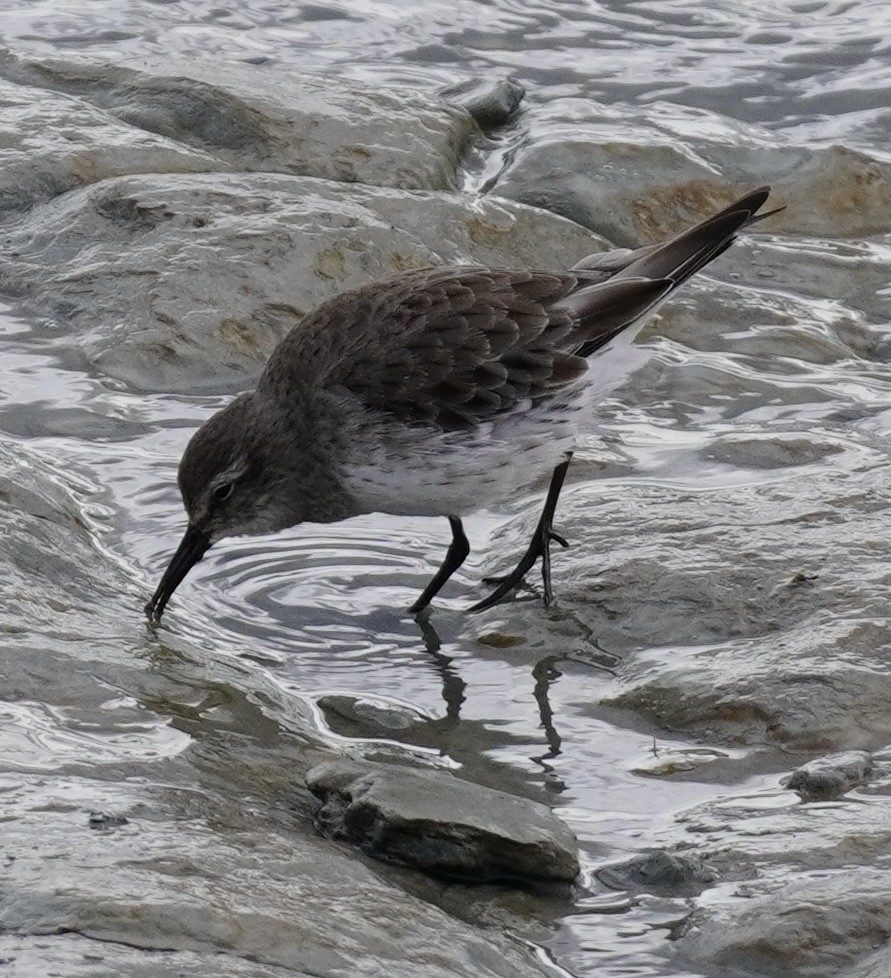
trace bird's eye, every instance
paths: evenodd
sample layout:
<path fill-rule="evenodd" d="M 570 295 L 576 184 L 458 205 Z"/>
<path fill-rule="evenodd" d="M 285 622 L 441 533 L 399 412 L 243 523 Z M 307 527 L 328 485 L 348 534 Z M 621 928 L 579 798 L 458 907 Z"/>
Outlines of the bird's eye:
<path fill-rule="evenodd" d="M 230 496 L 233 490 L 233 484 L 229 482 L 223 483 L 215 487 L 212 491 L 214 498 L 218 501 L 224 501 Z"/>

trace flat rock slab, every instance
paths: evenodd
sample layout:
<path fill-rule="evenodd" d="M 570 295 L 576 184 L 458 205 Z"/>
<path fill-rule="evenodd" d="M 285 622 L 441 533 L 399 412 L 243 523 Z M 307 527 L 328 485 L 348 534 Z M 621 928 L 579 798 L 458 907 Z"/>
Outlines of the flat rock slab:
<path fill-rule="evenodd" d="M 376 858 L 416 867 L 429 873 L 481 880 L 573 881 L 579 872 L 575 836 L 545 805 L 461 780 L 445 772 L 344 761 L 325 762 L 306 773 L 306 784 L 323 802 L 317 816 L 317 826 L 323 834 L 351 842 Z"/>
<path fill-rule="evenodd" d="M 155 792 L 125 789 L 87 778 L 53 776 L 0 772 L 4 803 L 4 870 L 6 885 L 0 893 L 0 958 L 16 960 L 6 975 L 89 975 L 93 978 L 198 976 L 220 978 L 359 978 L 546 978 L 554 973 L 524 943 L 505 933 L 465 923 L 384 880 L 336 846 L 297 832 L 279 834 L 269 827 L 236 829 L 189 817 L 174 821 Z M 129 812 L 129 824 L 105 835 L 88 829 L 82 808 L 110 794 Z M 226 811 L 227 801 L 220 799 L 216 812 Z"/>

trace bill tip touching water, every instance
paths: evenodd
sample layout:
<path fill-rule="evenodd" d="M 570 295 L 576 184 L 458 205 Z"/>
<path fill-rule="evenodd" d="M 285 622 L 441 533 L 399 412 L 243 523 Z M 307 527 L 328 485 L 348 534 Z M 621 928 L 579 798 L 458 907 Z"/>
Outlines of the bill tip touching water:
<path fill-rule="evenodd" d="M 588 427 L 595 404 L 624 380 L 635 363 L 628 348 L 647 319 L 677 287 L 727 249 L 741 229 L 777 211 L 761 212 L 770 190 L 762 186 L 666 242 L 634 250 L 620 249 L 590 255 L 566 272 L 551 272 L 459 266 L 416 269 L 343 292 L 308 314 L 275 348 L 254 391 L 240 395 L 196 430 L 183 455 L 178 478 L 189 527 L 144 612 L 157 623 L 175 590 L 211 546 L 226 536 L 270 533 L 305 522 L 328 523 L 371 512 L 448 517 L 452 538 L 441 566 L 409 610 L 420 613 L 461 565 L 470 549 L 461 518 L 516 494 L 542 475 L 552 474 L 545 504 L 529 545 L 512 572 L 470 610 L 484 610 L 506 597 L 540 559 L 545 604 L 551 602 L 550 543 L 567 544 L 552 528 L 557 501 L 579 432 Z"/>

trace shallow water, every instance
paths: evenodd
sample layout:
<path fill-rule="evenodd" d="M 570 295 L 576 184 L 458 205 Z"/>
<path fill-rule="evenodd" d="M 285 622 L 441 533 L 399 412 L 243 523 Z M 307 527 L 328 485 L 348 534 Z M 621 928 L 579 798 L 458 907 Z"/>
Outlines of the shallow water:
<path fill-rule="evenodd" d="M 560 512 L 574 548 L 555 557 L 558 604 L 546 613 L 531 595 L 473 618 L 465 615 L 486 571 L 503 569 L 534 523 L 537 494 L 467 521 L 474 552 L 421 625 L 403 612 L 438 563 L 448 532 L 445 522 L 375 516 L 216 547 L 176 594 L 160 629 L 148 629 L 140 611 L 183 527 L 175 467 L 191 431 L 231 393 L 160 394 L 104 376 L 89 366 L 61 322 L 41 319 L 11 302 L 1 312 L 0 430 L 13 473 L 37 473 L 8 517 L 33 548 L 15 549 L 4 591 L 3 644 L 9 647 L 0 720 L 0 770 L 17 828 L 16 853 L 34 844 L 61 859 L 57 886 L 84 872 L 83 907 L 106 891 L 126 905 L 125 865 L 139 859 L 156 874 L 192 874 L 197 907 L 228 860 L 247 875 L 236 841 L 249 834 L 258 850 L 307 845 L 303 876 L 315 874 L 300 785 L 305 754 L 330 748 L 375 757 L 418 756 L 485 784 L 548 801 L 580 837 L 585 876 L 578 893 L 517 910 L 505 895 L 492 894 L 492 914 L 574 976 L 705 974 L 674 957 L 665 937 L 691 907 L 682 895 L 628 894 L 605 887 L 592 875 L 601 865 L 708 830 L 683 825 L 720 821 L 731 808 L 783 838 L 802 829 L 778 777 L 814 753 L 838 746 L 883 746 L 879 720 L 858 738 L 759 740 L 736 714 L 723 727 L 690 721 L 667 707 L 629 702 L 616 670 L 632 659 L 642 684 L 681 663 L 697 672 L 704 652 L 733 668 L 761 640 L 827 624 L 819 615 L 846 594 L 885 647 L 881 537 L 886 520 L 891 378 L 887 343 L 889 239 L 765 235 L 742 243 L 644 332 L 652 359 L 603 409 L 601 428 L 579 454 Z M 336 74 L 371 85 L 396 84 L 430 95 L 461 80 L 512 73 L 528 89 L 525 113 L 478 152 L 462 177 L 470 189 L 492 182 L 528 141 L 562 133 L 575 98 L 670 118 L 673 130 L 734 142 L 718 115 L 745 123 L 747 137 L 827 146 L 836 142 L 891 160 L 891 8 L 884 2 L 693 4 L 561 2 L 417 3 L 114 3 L 9 1 L 0 12 L 0 37 L 16 54 L 106 61 L 152 71 L 180 62 L 268 64 Z M 71 932 L 108 943 L 107 968 L 150 969 L 127 948 L 236 949 L 229 974 L 250 974 L 251 943 L 222 937 L 197 916 L 179 943 L 153 943 L 154 916 L 129 930 L 117 919 L 84 924 L 81 906 Z M 90 974 L 90 948 L 35 948 L 47 886 L 3 948 L 25 975 L 56 965 L 67 974 Z M 786 589 L 798 569 L 829 568 L 831 597 L 811 602 Z M 365 920 L 344 879 L 331 885 L 345 932 Z M 86 826 L 89 809 L 128 812 L 129 824 L 97 834 Z M 433 885 L 422 896 L 461 917 L 461 899 Z M 261 959 L 269 974 L 296 973 L 306 961 Z M 259 871 L 250 891 L 262 905 L 278 899 Z M 783 527 L 792 520 L 817 528 L 797 546 Z M 74 862 L 62 842 L 78 832 Z"/>

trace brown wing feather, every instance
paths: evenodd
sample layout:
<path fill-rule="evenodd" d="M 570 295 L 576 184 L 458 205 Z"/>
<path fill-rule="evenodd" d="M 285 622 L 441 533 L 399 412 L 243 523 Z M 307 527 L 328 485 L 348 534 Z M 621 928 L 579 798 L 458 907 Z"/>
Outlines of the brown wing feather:
<path fill-rule="evenodd" d="M 573 310 L 556 305 L 576 287 L 576 276 L 455 267 L 419 270 L 344 293 L 318 308 L 287 336 L 269 362 L 264 382 L 282 384 L 299 363 L 303 381 L 346 388 L 365 403 L 407 420 L 431 421 L 447 428 L 472 426 L 513 406 L 522 398 L 540 396 L 583 375 L 587 363 L 572 353 L 571 337 L 577 324 Z"/>
<path fill-rule="evenodd" d="M 406 420 L 433 422 L 445 428 L 471 427 L 512 408 L 522 399 L 543 396 L 578 379 L 585 371 L 587 358 L 631 325 L 638 322 L 678 286 L 728 247 L 739 229 L 766 216 L 755 213 L 768 197 L 769 188 L 759 188 L 715 215 L 660 245 L 590 257 L 565 274 L 494 270 L 475 267 L 427 268 L 381 280 L 339 295 L 311 313 L 287 335 L 271 357 L 260 384 L 284 398 L 295 383 L 346 389 L 366 404 Z"/>

